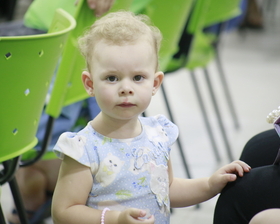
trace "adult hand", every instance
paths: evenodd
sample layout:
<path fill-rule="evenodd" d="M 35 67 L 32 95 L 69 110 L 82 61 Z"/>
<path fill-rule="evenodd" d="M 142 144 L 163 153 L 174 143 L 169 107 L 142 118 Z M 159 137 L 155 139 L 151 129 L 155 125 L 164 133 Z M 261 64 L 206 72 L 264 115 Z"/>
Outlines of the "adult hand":
<path fill-rule="evenodd" d="M 110 10 L 110 9 L 113 4 L 115 0 L 87 0 L 88 5 L 90 9 L 94 10 L 94 13 L 96 17 L 100 17 L 101 16 L 109 10 Z"/>
<path fill-rule="evenodd" d="M 94 13 L 96 17 L 100 17 L 101 16 L 109 10 L 113 4 L 115 0 L 87 0 L 88 5 L 90 9 L 94 10 Z M 80 0 L 76 0 L 75 5 L 77 5 Z"/>

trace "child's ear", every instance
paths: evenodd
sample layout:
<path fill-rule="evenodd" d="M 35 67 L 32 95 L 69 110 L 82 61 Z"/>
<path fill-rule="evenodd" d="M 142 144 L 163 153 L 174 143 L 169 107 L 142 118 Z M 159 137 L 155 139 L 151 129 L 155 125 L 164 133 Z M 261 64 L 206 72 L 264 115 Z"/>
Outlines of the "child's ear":
<path fill-rule="evenodd" d="M 164 73 L 160 71 L 155 74 L 154 83 L 152 95 L 155 95 L 162 83 L 164 77 Z"/>
<path fill-rule="evenodd" d="M 85 88 L 85 89 L 89 95 L 90 96 L 94 97 L 93 96 L 95 95 L 94 92 L 93 82 L 90 74 L 88 71 L 83 71 L 82 76 L 82 81 Z"/>

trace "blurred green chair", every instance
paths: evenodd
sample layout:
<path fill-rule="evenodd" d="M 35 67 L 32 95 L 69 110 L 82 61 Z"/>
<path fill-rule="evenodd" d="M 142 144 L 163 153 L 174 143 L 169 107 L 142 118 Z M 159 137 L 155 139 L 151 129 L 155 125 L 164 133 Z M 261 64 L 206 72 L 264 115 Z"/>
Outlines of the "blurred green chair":
<path fill-rule="evenodd" d="M 226 22 L 226 21 L 239 15 L 241 11 L 240 10 L 240 0 L 223 1 L 221 0 L 211 0 L 207 8 L 202 9 L 205 13 L 205 17 L 201 19 L 201 13 L 195 15 L 197 23 L 193 23 L 188 29 L 189 33 L 193 34 L 193 43 L 190 50 L 190 54 L 187 59 L 186 68 L 191 71 L 191 75 L 196 91 L 198 99 L 202 100 L 200 92 L 195 73 L 195 68 L 202 68 L 203 70 L 209 93 L 213 106 L 220 131 L 224 144 L 227 154 L 229 160 L 232 161 L 234 160 L 234 156 L 232 154 L 232 150 L 228 138 L 226 129 L 223 120 L 223 115 L 221 114 L 217 99 L 214 90 L 207 66 L 214 60 L 220 59 L 218 53 L 217 48 L 215 48 L 213 44 L 219 36 L 214 36 L 210 35 L 203 32 L 203 29 L 211 25 Z M 227 102 L 236 127 L 238 127 L 238 123 L 236 115 L 231 98 L 229 93 L 229 89 L 224 76 L 221 70 L 220 70 L 220 76 L 224 89 Z M 204 102 L 200 102 L 201 107 L 206 111 L 204 106 L 202 106 Z M 220 66 L 219 69 L 221 68 L 221 64 L 217 64 Z M 216 157 L 218 161 L 219 161 L 219 157 Z"/>
<path fill-rule="evenodd" d="M 188 9 L 188 13 L 183 20 L 183 30 L 176 35 L 180 35 L 175 44 L 176 46 L 175 48 L 173 42 L 173 52 L 170 51 L 169 53 L 172 53 L 172 57 L 165 61 L 164 66 L 163 72 L 164 71 L 166 75 L 170 74 L 174 71 L 185 67 L 186 65 L 187 56 L 190 51 L 191 44 L 193 40 L 192 35 L 187 32 L 187 27 L 190 26 L 190 23 L 194 25 L 191 26 L 198 26 L 198 23 L 202 25 L 202 18 L 204 18 L 205 13 L 202 9 L 207 10 L 207 4 L 209 4 L 209 0 L 203 1 L 205 0 L 201 0 L 197 1 L 193 1 L 189 2 Z M 206 126 L 214 152 L 218 161 L 220 158 L 214 137 L 212 131 L 207 115 L 203 109 L 202 111 Z M 164 84 L 162 86 L 162 91 L 164 99 L 168 112 L 170 119 L 174 121 L 173 115 L 165 89 Z M 179 137 L 178 140 L 179 148 L 182 148 L 180 142 Z M 164 27 L 165 19 L 162 22 Z M 198 16 L 201 12 L 201 15 L 198 19 Z M 210 57 L 206 54 L 207 58 Z M 178 14 L 175 12 L 176 16 Z M 185 156 L 180 156 L 183 158 Z M 201 105 L 204 106 L 204 104 Z"/>
<path fill-rule="evenodd" d="M 225 1 L 221 0 L 197 0 L 193 8 L 191 15 L 187 20 L 186 24 L 185 31 L 182 35 L 178 45 L 179 45 L 179 51 L 174 56 L 168 67 L 168 71 L 173 71 L 183 67 L 187 68 L 190 72 L 193 84 L 204 120 L 205 126 L 208 132 L 209 136 L 217 161 L 221 160 L 209 120 L 207 112 L 195 74 L 195 70 L 199 68 L 203 69 L 209 92 L 217 118 L 218 123 L 228 156 L 230 161 L 232 161 L 233 157 L 223 121 L 209 75 L 207 68 L 208 64 L 216 58 L 216 52 L 212 43 L 215 38 L 204 33 L 203 30 L 210 25 L 224 22 L 238 15 L 240 12 L 239 8 L 240 0 Z"/>
<path fill-rule="evenodd" d="M 0 37 L 0 91 L 1 99 L 0 103 L 1 107 L 0 115 L 0 130 L 2 137 L 0 143 L 0 161 L 2 165 L 2 169 L 0 172 L 0 186 L 9 182 L 19 216 L 22 223 L 28 223 L 26 217 L 25 211 L 22 205 L 20 196 L 17 190 L 17 185 L 14 174 L 20 162 L 21 155 L 30 150 L 37 144 L 36 134 L 40 117 L 44 106 L 46 97 L 50 83 L 69 33 L 75 27 L 76 23 L 73 17 L 63 10 L 59 9 L 54 16 L 52 26 L 47 34 L 24 36 Z M 1 209 L 0 214 L 0 223 L 6 223 Z"/>
<path fill-rule="evenodd" d="M 227 106 L 228 104 L 229 111 L 232 117 L 235 129 L 238 130 L 240 127 L 239 121 L 237 115 L 231 95 L 229 90 L 229 86 L 227 82 L 224 70 L 222 65 L 222 61 L 219 50 L 219 46 L 222 35 L 225 31 L 224 30 L 229 20 L 238 16 L 241 14 L 241 0 L 236 0 L 230 1 L 225 4 L 225 1 L 221 4 L 220 0 L 212 0 L 211 4 L 205 19 L 204 27 L 208 27 L 217 24 L 217 29 L 215 33 L 204 33 L 210 40 L 214 50 L 214 59 L 216 63 L 223 90 L 225 95 Z"/>

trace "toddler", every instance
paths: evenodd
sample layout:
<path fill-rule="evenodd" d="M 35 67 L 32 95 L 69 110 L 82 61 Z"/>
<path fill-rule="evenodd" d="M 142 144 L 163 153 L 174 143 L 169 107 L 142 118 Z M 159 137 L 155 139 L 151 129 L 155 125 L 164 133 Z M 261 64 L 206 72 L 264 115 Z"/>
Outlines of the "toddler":
<path fill-rule="evenodd" d="M 173 177 L 170 155 L 170 147 L 175 142 L 178 135 L 178 128 L 163 115 L 144 117 L 140 116 L 148 107 L 152 97 L 159 89 L 164 77 L 163 72 L 159 71 L 158 56 L 161 38 L 161 33 L 157 28 L 149 25 L 149 19 L 143 15 L 135 15 L 129 12 L 122 11 L 110 13 L 96 21 L 85 35 L 79 39 L 80 49 L 87 62 L 87 71 L 82 72 L 82 81 L 89 96 L 95 96 L 101 111 L 84 129 L 77 133 L 66 132 L 60 136 L 54 150 L 62 160 L 59 176 L 53 199 L 52 212 L 54 223 L 67 224 L 76 223 L 88 224 L 99 223 L 104 224 L 149 223 L 165 224 L 170 222 L 170 207 L 181 207 L 193 205 L 209 199 L 218 194 L 229 181 L 234 181 L 238 175 L 242 176 L 251 169 L 248 165 L 240 161 L 236 161 L 219 169 L 210 178 L 190 179 L 182 179 Z"/>

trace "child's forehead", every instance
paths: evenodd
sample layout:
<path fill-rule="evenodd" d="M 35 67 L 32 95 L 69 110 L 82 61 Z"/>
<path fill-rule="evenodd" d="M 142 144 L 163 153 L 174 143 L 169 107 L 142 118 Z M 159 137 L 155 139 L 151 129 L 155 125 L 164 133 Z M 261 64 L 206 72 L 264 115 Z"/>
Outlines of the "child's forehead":
<path fill-rule="evenodd" d="M 95 43 L 94 49 L 92 53 L 94 54 L 102 52 L 109 48 L 115 47 L 119 49 L 140 45 L 144 47 L 146 45 L 148 49 L 153 49 L 152 46 L 153 44 L 151 40 L 148 39 L 150 38 L 142 37 L 144 38 L 139 38 L 132 41 L 129 41 L 121 43 L 115 42 L 110 40 L 102 39 Z M 151 51 L 151 53 L 156 53 L 152 51 Z M 149 53 L 148 50 L 147 53 Z"/>
<path fill-rule="evenodd" d="M 157 55 L 154 48 L 153 48 L 148 40 L 139 40 L 135 42 L 131 43 L 123 44 L 120 45 L 107 42 L 103 40 L 98 42 L 92 51 L 92 55 L 89 63 L 91 68 L 97 65 L 101 67 L 105 65 L 111 67 L 111 68 L 115 66 L 124 68 L 128 68 L 133 65 L 135 70 L 145 67 L 157 67 Z"/>
<path fill-rule="evenodd" d="M 89 50 L 89 55 L 88 59 L 89 67 L 91 67 L 100 60 L 107 63 L 111 60 L 117 60 L 120 56 L 124 56 L 131 55 L 131 60 L 137 58 L 133 55 L 137 55 L 138 61 L 141 58 L 145 58 L 151 62 L 151 64 L 155 64 L 155 70 L 159 69 L 158 68 L 158 56 L 154 41 L 151 39 L 153 38 L 146 35 L 136 38 L 132 41 L 126 41 L 121 43 L 112 41 L 105 38 L 100 38 L 97 42 L 96 40 L 93 46 L 92 45 L 92 50 Z"/>
<path fill-rule="evenodd" d="M 152 44 L 153 42 L 153 38 L 151 34 L 144 34 L 140 35 L 132 36 L 129 38 L 125 37 L 123 38 L 113 39 L 115 38 L 105 37 L 101 38 L 95 42 L 97 43 L 95 44 L 102 43 L 106 45 L 111 46 L 117 45 L 120 46 L 130 45 L 133 45 L 141 43 L 148 43 Z"/>

